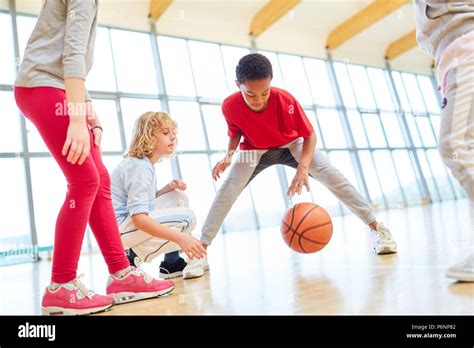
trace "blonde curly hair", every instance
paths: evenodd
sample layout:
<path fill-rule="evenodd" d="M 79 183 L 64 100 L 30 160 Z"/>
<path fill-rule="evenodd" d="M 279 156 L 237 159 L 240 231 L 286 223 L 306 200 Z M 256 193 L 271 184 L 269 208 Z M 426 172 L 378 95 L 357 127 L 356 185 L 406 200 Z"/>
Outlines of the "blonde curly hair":
<path fill-rule="evenodd" d="M 134 128 L 131 141 L 128 150 L 124 155 L 124 157 L 129 157 L 127 156 L 136 157 L 141 159 L 146 156 L 148 157 L 152 156 L 157 140 L 154 133 L 158 130 L 169 127 L 175 134 L 177 130 L 177 123 L 165 112 L 154 112 L 150 111 L 142 114 L 135 122 Z"/>

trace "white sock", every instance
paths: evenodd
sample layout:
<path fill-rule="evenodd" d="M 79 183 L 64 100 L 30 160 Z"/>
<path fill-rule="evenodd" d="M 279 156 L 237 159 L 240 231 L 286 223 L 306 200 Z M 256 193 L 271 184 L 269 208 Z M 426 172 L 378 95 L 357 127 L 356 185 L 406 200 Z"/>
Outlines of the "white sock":
<path fill-rule="evenodd" d="M 121 279 L 125 276 L 132 271 L 132 267 L 130 266 L 113 274 L 116 277 L 120 279 Z"/>

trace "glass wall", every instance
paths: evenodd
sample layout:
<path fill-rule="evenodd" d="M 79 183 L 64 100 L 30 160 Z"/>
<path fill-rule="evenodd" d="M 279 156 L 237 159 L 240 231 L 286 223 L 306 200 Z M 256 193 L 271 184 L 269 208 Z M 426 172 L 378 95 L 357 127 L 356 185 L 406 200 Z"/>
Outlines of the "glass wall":
<path fill-rule="evenodd" d="M 286 89 L 300 101 L 316 131 L 318 148 L 355 186 L 376 207 L 380 209 L 420 204 L 425 200 L 436 201 L 464 197 L 464 193 L 441 162 L 436 149 L 440 119 L 439 101 L 434 88 L 432 77 L 265 51 L 274 66 L 274 85 Z M 219 106 L 227 95 L 238 91 L 234 81 L 235 67 L 240 57 L 250 52 L 248 48 L 237 47 L 130 31 L 101 27 L 98 31 L 94 65 L 86 84 L 93 98 L 93 103 L 105 129 L 103 139 L 104 161 L 110 172 L 120 162 L 122 153 L 126 150 L 136 118 L 147 110 L 165 110 L 178 122 L 179 150 L 175 158 L 157 163 L 156 168 L 159 184 L 164 185 L 173 178 L 182 178 L 188 185 L 187 193 L 199 220 L 196 235 L 226 174 L 217 183 L 211 179 L 211 169 L 224 155 L 227 144 L 227 128 Z M 20 60 L 36 19 L 28 16 L 16 15 L 18 38 L 13 36 L 11 14 L 0 11 L 0 113 L 4 127 L 0 127 L 0 167 L 2 171 L 0 194 L 4 199 L 0 210 L 3 216 L 1 225 L 0 252 L 8 250 L 8 243 L 37 242 L 40 247 L 52 247 L 55 218 L 66 192 L 66 183 L 33 125 L 26 119 L 23 124 L 12 94 L 16 66 L 15 62 Z M 292 203 L 284 195 L 296 171 L 292 168 L 272 167 L 263 172 L 246 188 L 226 219 L 222 229 L 230 231 L 277 226 L 285 209 Z M 295 198 L 292 202 L 315 201 L 335 216 L 349 212 L 322 184 L 311 179 L 311 192 Z M 85 248 L 95 247 L 94 238 L 88 237 Z M 17 58 L 13 47 L 17 39 L 19 51 Z"/>

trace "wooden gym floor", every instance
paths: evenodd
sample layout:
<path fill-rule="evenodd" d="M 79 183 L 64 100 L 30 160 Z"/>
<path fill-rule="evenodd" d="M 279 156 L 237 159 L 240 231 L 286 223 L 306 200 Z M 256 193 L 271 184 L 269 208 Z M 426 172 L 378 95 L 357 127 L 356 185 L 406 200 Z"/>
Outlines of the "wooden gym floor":
<path fill-rule="evenodd" d="M 376 256 L 371 250 L 368 229 L 353 215 L 334 219 L 334 233 L 330 244 L 319 253 L 304 255 L 291 252 L 281 239 L 278 227 L 259 231 L 238 232 L 219 235 L 209 250 L 210 273 L 201 278 L 185 281 L 177 278 L 175 290 L 170 295 L 160 298 L 117 306 L 100 315 L 163 315 L 265 314 L 474 314 L 474 283 L 459 283 L 444 277 L 445 268 L 474 250 L 474 232 L 470 224 L 468 200 L 439 203 L 428 206 L 391 210 L 377 213 L 377 217 L 390 228 L 399 248 L 399 254 Z M 40 313 L 41 297 L 50 277 L 51 261 L 41 261 L 37 263 L 0 267 L 0 315 L 27 315 Z M 100 254 L 82 256 L 78 273 L 86 273 L 83 282 L 97 292 L 104 293 L 107 279 L 106 266 Z M 159 260 L 144 265 L 144 269 L 154 276 L 158 275 Z"/>

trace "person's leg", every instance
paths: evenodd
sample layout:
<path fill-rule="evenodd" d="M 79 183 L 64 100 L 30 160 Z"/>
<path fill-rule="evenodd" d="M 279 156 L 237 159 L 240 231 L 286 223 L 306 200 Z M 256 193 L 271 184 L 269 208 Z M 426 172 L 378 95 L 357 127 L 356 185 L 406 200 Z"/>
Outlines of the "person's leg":
<path fill-rule="evenodd" d="M 98 245 L 108 267 L 109 273 L 112 274 L 125 269 L 130 265 L 124 251 L 115 214 L 113 209 L 111 193 L 111 182 L 109 174 L 102 161 L 101 155 L 98 148 L 92 142 L 90 154 L 89 158 L 92 158 L 97 168 L 99 176 L 99 188 L 92 207 L 89 219 L 89 224 L 94 235 L 98 243 Z"/>
<path fill-rule="evenodd" d="M 76 278 L 76 272 L 82 244 L 86 227 L 94 201 L 99 188 L 99 177 L 97 169 L 90 155 L 82 165 L 69 163 L 61 153 L 66 137 L 69 124 L 69 117 L 65 114 L 57 114 L 57 105 L 64 105 L 65 99 L 65 92 L 59 89 L 47 87 L 43 88 L 25 88 L 15 89 L 15 94 L 19 108 L 24 114 L 36 127 L 49 150 L 65 176 L 68 184 L 68 188 L 65 200 L 61 208 L 56 222 L 52 276 L 52 281 L 56 283 L 66 283 Z"/>
<path fill-rule="evenodd" d="M 474 61 L 470 60 L 462 63 L 455 68 L 448 71 L 446 78 L 446 88 L 445 92 L 446 104 L 442 110 L 440 132 L 439 150 L 443 161 L 448 167 L 464 189 L 470 201 L 471 219 L 471 228 L 474 233 Z M 462 261 L 449 267 L 446 273 L 446 277 L 464 281 L 474 282 L 474 253 L 469 256 Z"/>
<path fill-rule="evenodd" d="M 329 190 L 374 232 L 372 236 L 375 251 L 379 254 L 384 254 L 396 252 L 397 247 L 388 228 L 383 224 L 378 222 L 373 214 L 372 209 L 369 203 L 344 176 L 338 169 L 334 167 L 322 153 L 316 148 L 309 169 L 309 175 L 320 182 Z M 289 150 L 298 164 L 301 158 L 303 146 L 303 139 L 299 139 L 289 145 Z M 297 164 L 292 166 L 296 168 Z"/>
<path fill-rule="evenodd" d="M 248 150 L 248 151 L 239 151 L 237 159 L 232 165 L 228 176 L 220 188 L 217 192 L 203 226 L 201 236 L 201 242 L 209 246 L 215 237 L 232 206 L 244 189 L 256 175 L 269 166 L 275 164 L 270 156 L 272 150 Z"/>

